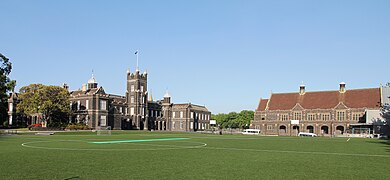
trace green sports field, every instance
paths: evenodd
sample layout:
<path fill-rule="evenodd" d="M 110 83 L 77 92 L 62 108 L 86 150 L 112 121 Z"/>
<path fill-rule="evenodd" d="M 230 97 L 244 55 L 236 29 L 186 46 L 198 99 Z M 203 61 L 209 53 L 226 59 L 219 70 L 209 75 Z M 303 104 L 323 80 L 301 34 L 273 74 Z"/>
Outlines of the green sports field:
<path fill-rule="evenodd" d="M 0 136 L 0 179 L 160 179 L 389 179 L 390 155 L 390 144 L 387 140 L 367 139 L 352 139 L 342 138 L 274 137 L 231 135 L 214 135 L 179 133 L 166 133 L 131 131 L 113 131 L 112 136 L 98 136 L 93 132 L 73 133 L 57 133 L 51 136 L 37 135 L 22 135 Z"/>

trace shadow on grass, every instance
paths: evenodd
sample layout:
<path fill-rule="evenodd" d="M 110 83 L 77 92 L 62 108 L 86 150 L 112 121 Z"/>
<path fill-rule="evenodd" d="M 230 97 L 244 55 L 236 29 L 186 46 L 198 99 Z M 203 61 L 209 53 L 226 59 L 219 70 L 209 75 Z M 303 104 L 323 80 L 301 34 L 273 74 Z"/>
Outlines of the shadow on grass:
<path fill-rule="evenodd" d="M 388 152 L 389 151 L 390 153 L 390 139 L 380 139 L 376 141 L 372 141 L 371 143 L 380 144 L 385 145 L 385 146 Z"/>
<path fill-rule="evenodd" d="M 66 178 L 63 180 L 72 180 L 81 179 L 81 177 L 79 176 L 74 176 L 72 177 Z"/>

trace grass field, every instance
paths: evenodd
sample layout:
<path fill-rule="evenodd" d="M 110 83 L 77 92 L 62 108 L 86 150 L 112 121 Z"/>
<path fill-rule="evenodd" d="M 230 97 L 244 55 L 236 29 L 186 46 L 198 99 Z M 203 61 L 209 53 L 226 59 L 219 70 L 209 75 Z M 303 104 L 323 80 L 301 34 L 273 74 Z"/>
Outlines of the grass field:
<path fill-rule="evenodd" d="M 131 131 L 113 131 L 112 136 L 98 136 L 94 133 L 59 133 L 49 136 L 27 135 L 0 136 L 0 179 L 142 179 L 389 179 L 390 151 L 389 141 L 372 139 L 361 139 L 329 138 L 272 137 L 233 135 L 211 135 L 180 133 L 166 133 Z"/>

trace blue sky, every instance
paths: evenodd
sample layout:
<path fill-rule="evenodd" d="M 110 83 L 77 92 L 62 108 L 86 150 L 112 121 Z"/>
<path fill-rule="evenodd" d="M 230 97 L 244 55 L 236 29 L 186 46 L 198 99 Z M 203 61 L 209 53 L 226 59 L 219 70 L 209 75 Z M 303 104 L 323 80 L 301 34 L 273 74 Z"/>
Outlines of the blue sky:
<path fill-rule="evenodd" d="M 298 91 L 301 81 L 305 83 L 307 91 L 328 90 L 338 89 L 339 82 L 344 81 L 348 88 L 359 88 L 376 87 L 389 81 L 390 53 L 390 1 L 383 0 L 363 1 L 356 0 L 298 1 L 291 0 L 281 1 L 210 0 L 176 1 L 119 1 L 85 0 L 35 1 L 2 0 L 0 15 L 0 51 L 13 62 L 12 78 L 17 80 L 17 91 L 20 87 L 34 83 L 40 83 L 54 85 L 68 84 L 72 90 L 77 89 L 90 78 L 92 69 L 99 84 L 109 93 L 124 95 L 126 88 L 126 72 L 129 67 L 134 72 L 136 64 L 135 50 L 139 49 L 140 69 L 149 71 L 149 90 L 155 99 L 162 98 L 167 88 L 175 103 L 190 102 L 206 106 L 214 113 L 246 110 L 255 110 L 260 98 L 269 98 L 270 91 L 277 92 L 287 92 Z"/>

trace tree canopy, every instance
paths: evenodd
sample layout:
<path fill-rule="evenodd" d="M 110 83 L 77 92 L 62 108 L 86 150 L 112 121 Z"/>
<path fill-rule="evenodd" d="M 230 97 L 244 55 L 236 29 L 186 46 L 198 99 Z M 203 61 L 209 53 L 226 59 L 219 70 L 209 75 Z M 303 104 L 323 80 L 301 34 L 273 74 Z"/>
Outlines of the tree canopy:
<path fill-rule="evenodd" d="M 221 113 L 214 115 L 212 115 L 212 119 L 216 120 L 219 125 L 223 128 L 248 128 L 250 124 L 251 120 L 253 120 L 254 116 L 254 111 L 248 110 L 244 110 L 239 113 L 233 112 L 231 112 L 227 114 Z"/>
<path fill-rule="evenodd" d="M 4 121 L 7 121 L 7 106 L 8 92 L 12 90 L 13 91 L 16 84 L 16 81 L 12 80 L 10 80 L 9 75 L 11 72 L 12 68 L 12 64 L 7 57 L 0 53 L 0 122 L 2 125 Z"/>
<path fill-rule="evenodd" d="M 64 124 L 68 121 L 68 115 L 70 111 L 69 94 L 67 90 L 59 86 L 48 86 L 40 84 L 30 84 L 32 85 L 22 87 L 19 94 L 20 102 L 17 106 L 18 111 L 30 116 L 36 113 L 42 113 L 44 119 L 47 120 L 49 127 L 56 127 L 60 126 Z"/>

